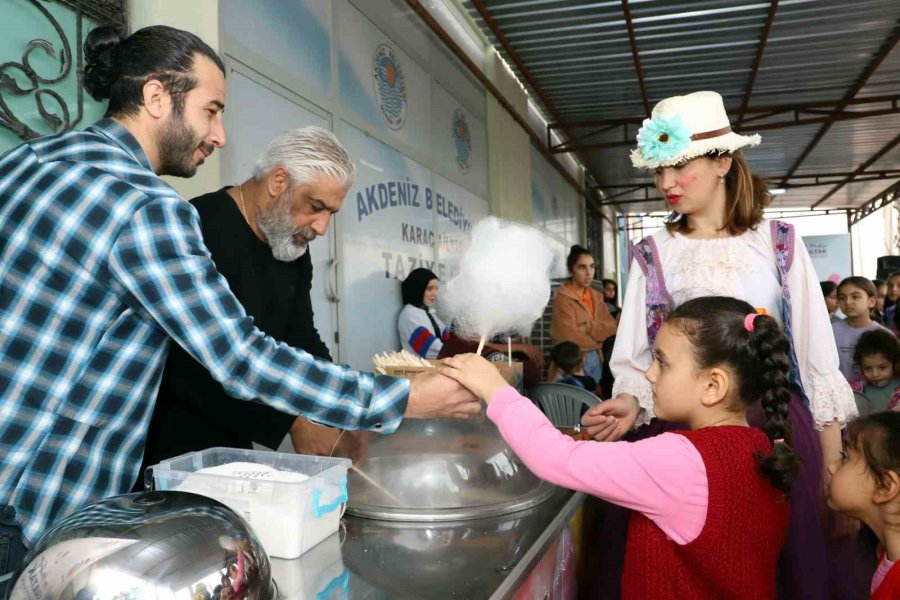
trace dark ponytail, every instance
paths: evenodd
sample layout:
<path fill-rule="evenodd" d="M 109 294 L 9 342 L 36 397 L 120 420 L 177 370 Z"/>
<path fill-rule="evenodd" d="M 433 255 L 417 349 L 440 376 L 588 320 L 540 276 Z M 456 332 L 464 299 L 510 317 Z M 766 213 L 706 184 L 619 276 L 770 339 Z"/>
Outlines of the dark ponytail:
<path fill-rule="evenodd" d="M 757 456 L 761 472 L 768 477 L 773 486 L 787 494 L 798 475 L 800 466 L 800 460 L 793 450 L 793 434 L 789 414 L 790 391 L 791 385 L 790 372 L 791 366 L 789 357 L 790 345 L 774 318 L 766 315 L 758 315 L 753 320 L 753 332 L 748 332 L 761 368 L 758 372 L 760 402 L 766 417 L 766 422 L 763 428 L 773 445 L 773 452 L 766 456 Z"/>
<path fill-rule="evenodd" d="M 775 319 L 767 315 L 756 314 L 756 310 L 746 302 L 734 298 L 709 296 L 694 299 L 682 304 L 669 315 L 667 321 L 688 337 L 692 345 L 696 364 L 702 370 L 725 364 L 737 379 L 737 401 L 746 409 L 759 402 L 765 414 L 766 422 L 763 429 L 774 446 L 771 454 L 757 456 L 760 470 L 776 488 L 787 494 L 799 472 L 800 460 L 793 450 L 793 437 L 788 408 L 791 396 L 790 359 L 790 344 Z"/>

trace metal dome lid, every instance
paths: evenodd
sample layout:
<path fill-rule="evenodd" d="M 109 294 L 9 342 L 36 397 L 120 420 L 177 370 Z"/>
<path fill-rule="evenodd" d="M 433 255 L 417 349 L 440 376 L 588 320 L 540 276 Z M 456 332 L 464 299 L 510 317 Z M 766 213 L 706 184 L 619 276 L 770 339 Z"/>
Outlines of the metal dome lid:
<path fill-rule="evenodd" d="M 493 423 L 483 417 L 469 420 L 405 420 L 393 435 L 376 437 L 371 440 L 366 456 L 350 473 L 348 513 L 369 518 L 400 521 L 454 521 L 502 515 L 526 509 L 541 503 L 552 495 L 555 487 L 535 477 L 505 443 Z"/>
<path fill-rule="evenodd" d="M 10 600 L 115 599 L 152 599 L 190 600 L 199 592 L 213 593 L 216 585 L 232 587 L 231 599 L 250 600 L 274 600 L 278 595 L 271 576 L 269 559 L 247 523 L 228 507 L 207 497 L 181 492 L 151 492 L 110 497 L 83 507 L 65 518 L 40 538 L 29 553 L 10 596 Z"/>

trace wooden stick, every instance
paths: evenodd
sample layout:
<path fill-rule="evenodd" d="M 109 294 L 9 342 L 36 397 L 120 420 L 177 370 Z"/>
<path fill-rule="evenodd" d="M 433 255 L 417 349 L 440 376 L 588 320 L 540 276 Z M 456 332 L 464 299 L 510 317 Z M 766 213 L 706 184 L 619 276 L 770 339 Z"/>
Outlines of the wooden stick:
<path fill-rule="evenodd" d="M 508 365 L 512 367 L 512 359 L 511 352 L 512 354 L 511 345 L 511 337 L 508 337 Z"/>
<path fill-rule="evenodd" d="M 401 507 L 409 507 L 406 503 L 381 485 L 355 465 L 351 465 L 351 469 L 353 470 L 368 483 L 393 501 Z"/>
<path fill-rule="evenodd" d="M 484 347 L 486 339 L 485 336 L 482 336 L 476 352 L 479 356 L 481 353 Z"/>

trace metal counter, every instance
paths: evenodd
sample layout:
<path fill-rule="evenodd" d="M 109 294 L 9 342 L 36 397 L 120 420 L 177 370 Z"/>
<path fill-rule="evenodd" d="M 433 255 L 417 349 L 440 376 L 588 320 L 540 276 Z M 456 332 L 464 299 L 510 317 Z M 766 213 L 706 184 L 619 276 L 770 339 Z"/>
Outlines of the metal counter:
<path fill-rule="evenodd" d="M 341 531 L 295 560 L 272 559 L 273 574 L 283 597 L 292 600 L 330 600 L 347 598 L 355 600 L 438 600 L 453 599 L 476 600 L 503 600 L 512 598 L 551 544 L 561 533 L 584 500 L 584 494 L 558 489 L 550 499 L 529 510 L 503 516 L 452 523 L 405 523 L 382 521 L 346 516 Z"/>

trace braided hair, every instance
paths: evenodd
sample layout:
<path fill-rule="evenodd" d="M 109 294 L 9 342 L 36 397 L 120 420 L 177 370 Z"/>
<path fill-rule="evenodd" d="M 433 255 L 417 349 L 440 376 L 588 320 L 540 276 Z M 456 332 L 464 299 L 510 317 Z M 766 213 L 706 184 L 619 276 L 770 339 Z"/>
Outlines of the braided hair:
<path fill-rule="evenodd" d="M 744 301 L 727 297 L 709 296 L 693 299 L 679 306 L 669 316 L 666 322 L 688 337 L 693 349 L 695 365 L 702 370 L 724 365 L 737 381 L 737 392 L 735 400 L 744 410 L 759 402 L 767 418 L 763 429 L 774 447 L 771 454 L 757 456 L 760 470 L 776 488 L 788 494 L 799 470 L 800 460 L 793 450 L 792 430 L 788 414 L 788 407 L 791 395 L 790 360 L 790 345 L 776 320 L 770 316 L 756 313 L 755 309 Z"/>

